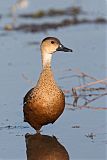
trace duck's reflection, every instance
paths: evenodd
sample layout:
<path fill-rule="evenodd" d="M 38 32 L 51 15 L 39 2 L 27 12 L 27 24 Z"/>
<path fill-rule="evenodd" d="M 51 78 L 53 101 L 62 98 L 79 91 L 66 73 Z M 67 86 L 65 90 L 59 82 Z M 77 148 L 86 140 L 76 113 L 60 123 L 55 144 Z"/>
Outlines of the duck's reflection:
<path fill-rule="evenodd" d="M 63 145 L 60 144 L 56 138 L 56 137 L 53 136 L 53 137 L 46 135 L 36 134 L 32 135 L 26 134 L 25 136 L 26 144 L 27 156 L 27 160 L 69 160 L 69 156 L 67 151 L 66 150 Z"/>

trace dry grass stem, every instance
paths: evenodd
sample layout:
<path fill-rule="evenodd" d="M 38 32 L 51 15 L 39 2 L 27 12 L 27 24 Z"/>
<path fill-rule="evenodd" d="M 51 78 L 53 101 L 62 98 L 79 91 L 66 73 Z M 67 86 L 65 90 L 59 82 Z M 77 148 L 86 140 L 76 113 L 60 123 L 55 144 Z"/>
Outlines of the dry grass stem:
<path fill-rule="evenodd" d="M 86 87 L 100 83 L 107 81 L 107 78 L 101 80 L 97 80 L 93 82 L 92 82 L 79 86 L 78 86 L 72 89 L 77 90 L 78 90 Z"/>
<path fill-rule="evenodd" d="M 85 73 L 80 71 L 79 69 L 73 69 L 71 68 L 67 71 L 71 71 L 77 74 L 82 77 L 87 77 L 96 81 L 100 81 L 97 83 L 100 83 L 106 85 L 107 85 L 107 82 L 105 82 L 107 79 L 107 78 L 103 81 L 99 80 L 96 78 Z"/>

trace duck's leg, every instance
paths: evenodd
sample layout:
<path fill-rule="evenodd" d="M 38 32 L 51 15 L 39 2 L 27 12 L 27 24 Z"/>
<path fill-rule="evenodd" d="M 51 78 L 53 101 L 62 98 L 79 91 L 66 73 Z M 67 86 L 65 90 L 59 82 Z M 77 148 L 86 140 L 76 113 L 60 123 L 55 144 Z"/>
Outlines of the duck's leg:
<path fill-rule="evenodd" d="M 36 134 L 40 134 L 41 132 L 39 128 L 37 131 L 36 129 Z"/>

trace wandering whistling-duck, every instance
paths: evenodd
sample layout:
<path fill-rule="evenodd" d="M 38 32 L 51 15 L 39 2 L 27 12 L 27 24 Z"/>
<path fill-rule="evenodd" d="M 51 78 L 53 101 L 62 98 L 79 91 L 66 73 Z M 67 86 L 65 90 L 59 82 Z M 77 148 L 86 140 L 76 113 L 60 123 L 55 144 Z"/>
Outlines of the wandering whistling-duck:
<path fill-rule="evenodd" d="M 40 131 L 41 127 L 50 123 L 54 123 L 62 113 L 64 109 L 65 105 L 65 98 L 64 94 L 60 88 L 57 85 L 54 79 L 54 77 L 51 68 L 51 63 L 52 55 L 57 51 L 72 52 L 72 49 L 71 49 L 64 47 L 58 39 L 54 37 L 46 37 L 42 42 L 40 47 L 42 56 L 42 65 L 43 67 L 38 81 L 36 86 L 29 91 L 28 92 L 25 96 L 24 99 L 24 105 L 23 109 L 24 115 L 24 121 L 27 122 L 38 132 Z"/>

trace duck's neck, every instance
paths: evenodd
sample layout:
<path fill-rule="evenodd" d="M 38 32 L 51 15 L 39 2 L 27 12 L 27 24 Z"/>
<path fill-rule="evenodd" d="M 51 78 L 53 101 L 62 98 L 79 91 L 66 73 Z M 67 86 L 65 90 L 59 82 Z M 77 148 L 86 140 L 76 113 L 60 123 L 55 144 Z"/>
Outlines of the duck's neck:
<path fill-rule="evenodd" d="M 51 66 L 51 64 L 52 54 L 46 53 L 47 52 L 43 53 L 42 51 L 42 65 L 43 69 L 46 68 L 50 68 Z"/>

